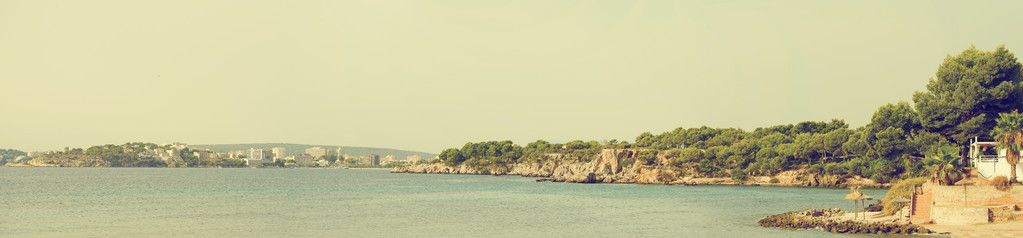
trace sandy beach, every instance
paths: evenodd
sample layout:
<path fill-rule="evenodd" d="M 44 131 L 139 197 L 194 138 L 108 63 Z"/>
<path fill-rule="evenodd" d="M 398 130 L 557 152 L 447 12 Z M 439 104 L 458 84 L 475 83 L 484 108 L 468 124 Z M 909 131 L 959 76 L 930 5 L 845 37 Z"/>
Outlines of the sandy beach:
<path fill-rule="evenodd" d="M 979 238 L 1000 237 L 1023 237 L 1023 221 L 1012 221 L 1010 222 L 999 222 L 982 224 L 964 225 L 925 224 L 923 226 L 936 232 L 941 233 L 949 232 L 952 237 L 975 237 Z"/>

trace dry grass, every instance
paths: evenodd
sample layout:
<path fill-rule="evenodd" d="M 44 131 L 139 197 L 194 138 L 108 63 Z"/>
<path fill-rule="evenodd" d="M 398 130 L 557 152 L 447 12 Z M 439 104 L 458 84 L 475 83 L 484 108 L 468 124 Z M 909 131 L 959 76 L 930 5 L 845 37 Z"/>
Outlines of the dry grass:
<path fill-rule="evenodd" d="M 894 183 L 887 193 L 882 203 L 883 207 L 882 213 L 886 215 L 894 215 L 902 208 L 911 204 L 907 203 L 892 203 L 891 200 L 900 197 L 911 199 L 914 188 L 928 181 L 928 177 L 919 177 L 917 178 L 911 178 Z"/>
<path fill-rule="evenodd" d="M 997 176 L 993 178 L 992 178 L 990 182 L 992 186 L 999 190 L 1004 191 L 1005 191 L 1011 188 L 1011 186 L 1010 182 L 1006 176 Z"/>

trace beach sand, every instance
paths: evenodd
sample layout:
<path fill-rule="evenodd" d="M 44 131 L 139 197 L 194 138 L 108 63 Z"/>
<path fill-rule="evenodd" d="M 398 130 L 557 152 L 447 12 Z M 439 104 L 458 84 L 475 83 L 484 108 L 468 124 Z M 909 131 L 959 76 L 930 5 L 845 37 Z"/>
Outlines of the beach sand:
<path fill-rule="evenodd" d="M 970 237 L 985 238 L 994 237 L 998 238 L 1003 237 L 1023 237 L 1023 221 L 1013 221 L 1009 222 L 999 222 L 982 224 L 964 225 L 923 224 L 923 226 L 936 232 L 941 233 L 947 232 L 951 233 L 951 237 Z"/>

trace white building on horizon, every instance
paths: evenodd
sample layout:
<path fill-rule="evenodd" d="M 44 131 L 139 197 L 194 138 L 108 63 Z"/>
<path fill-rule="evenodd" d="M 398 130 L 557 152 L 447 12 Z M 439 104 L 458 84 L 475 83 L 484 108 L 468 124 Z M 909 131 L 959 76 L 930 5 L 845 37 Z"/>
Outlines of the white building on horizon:
<path fill-rule="evenodd" d="M 273 161 L 275 162 L 281 160 L 282 160 L 287 156 L 286 153 L 286 149 L 282 147 L 275 147 L 273 148 L 272 149 L 273 157 Z"/>
<path fill-rule="evenodd" d="M 422 160 L 421 156 L 417 155 L 409 155 L 411 156 L 407 156 L 405 162 L 408 163 L 413 164 L 418 162 Z"/>
<path fill-rule="evenodd" d="M 302 154 L 304 155 L 298 155 L 294 157 L 295 162 L 297 166 L 306 167 L 313 166 L 317 158 L 311 155 L 307 154 Z"/>
<path fill-rule="evenodd" d="M 265 156 L 264 151 L 265 150 L 261 149 L 250 148 L 248 158 L 246 158 L 246 164 L 249 166 L 255 166 L 264 164 L 264 160 L 266 160 Z"/>
<path fill-rule="evenodd" d="M 325 148 L 317 147 L 314 147 L 306 149 L 306 153 L 315 158 L 319 158 L 323 156 L 328 154 L 328 150 Z"/>

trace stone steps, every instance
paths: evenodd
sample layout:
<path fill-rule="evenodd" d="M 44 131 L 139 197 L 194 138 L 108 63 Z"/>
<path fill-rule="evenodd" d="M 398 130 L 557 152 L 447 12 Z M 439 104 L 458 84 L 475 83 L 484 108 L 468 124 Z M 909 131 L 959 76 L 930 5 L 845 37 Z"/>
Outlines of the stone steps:
<path fill-rule="evenodd" d="M 931 223 L 931 208 L 933 204 L 933 196 L 930 189 L 926 189 L 920 194 L 915 194 L 915 202 L 913 203 L 911 216 L 909 221 L 913 224 L 926 224 Z"/>

